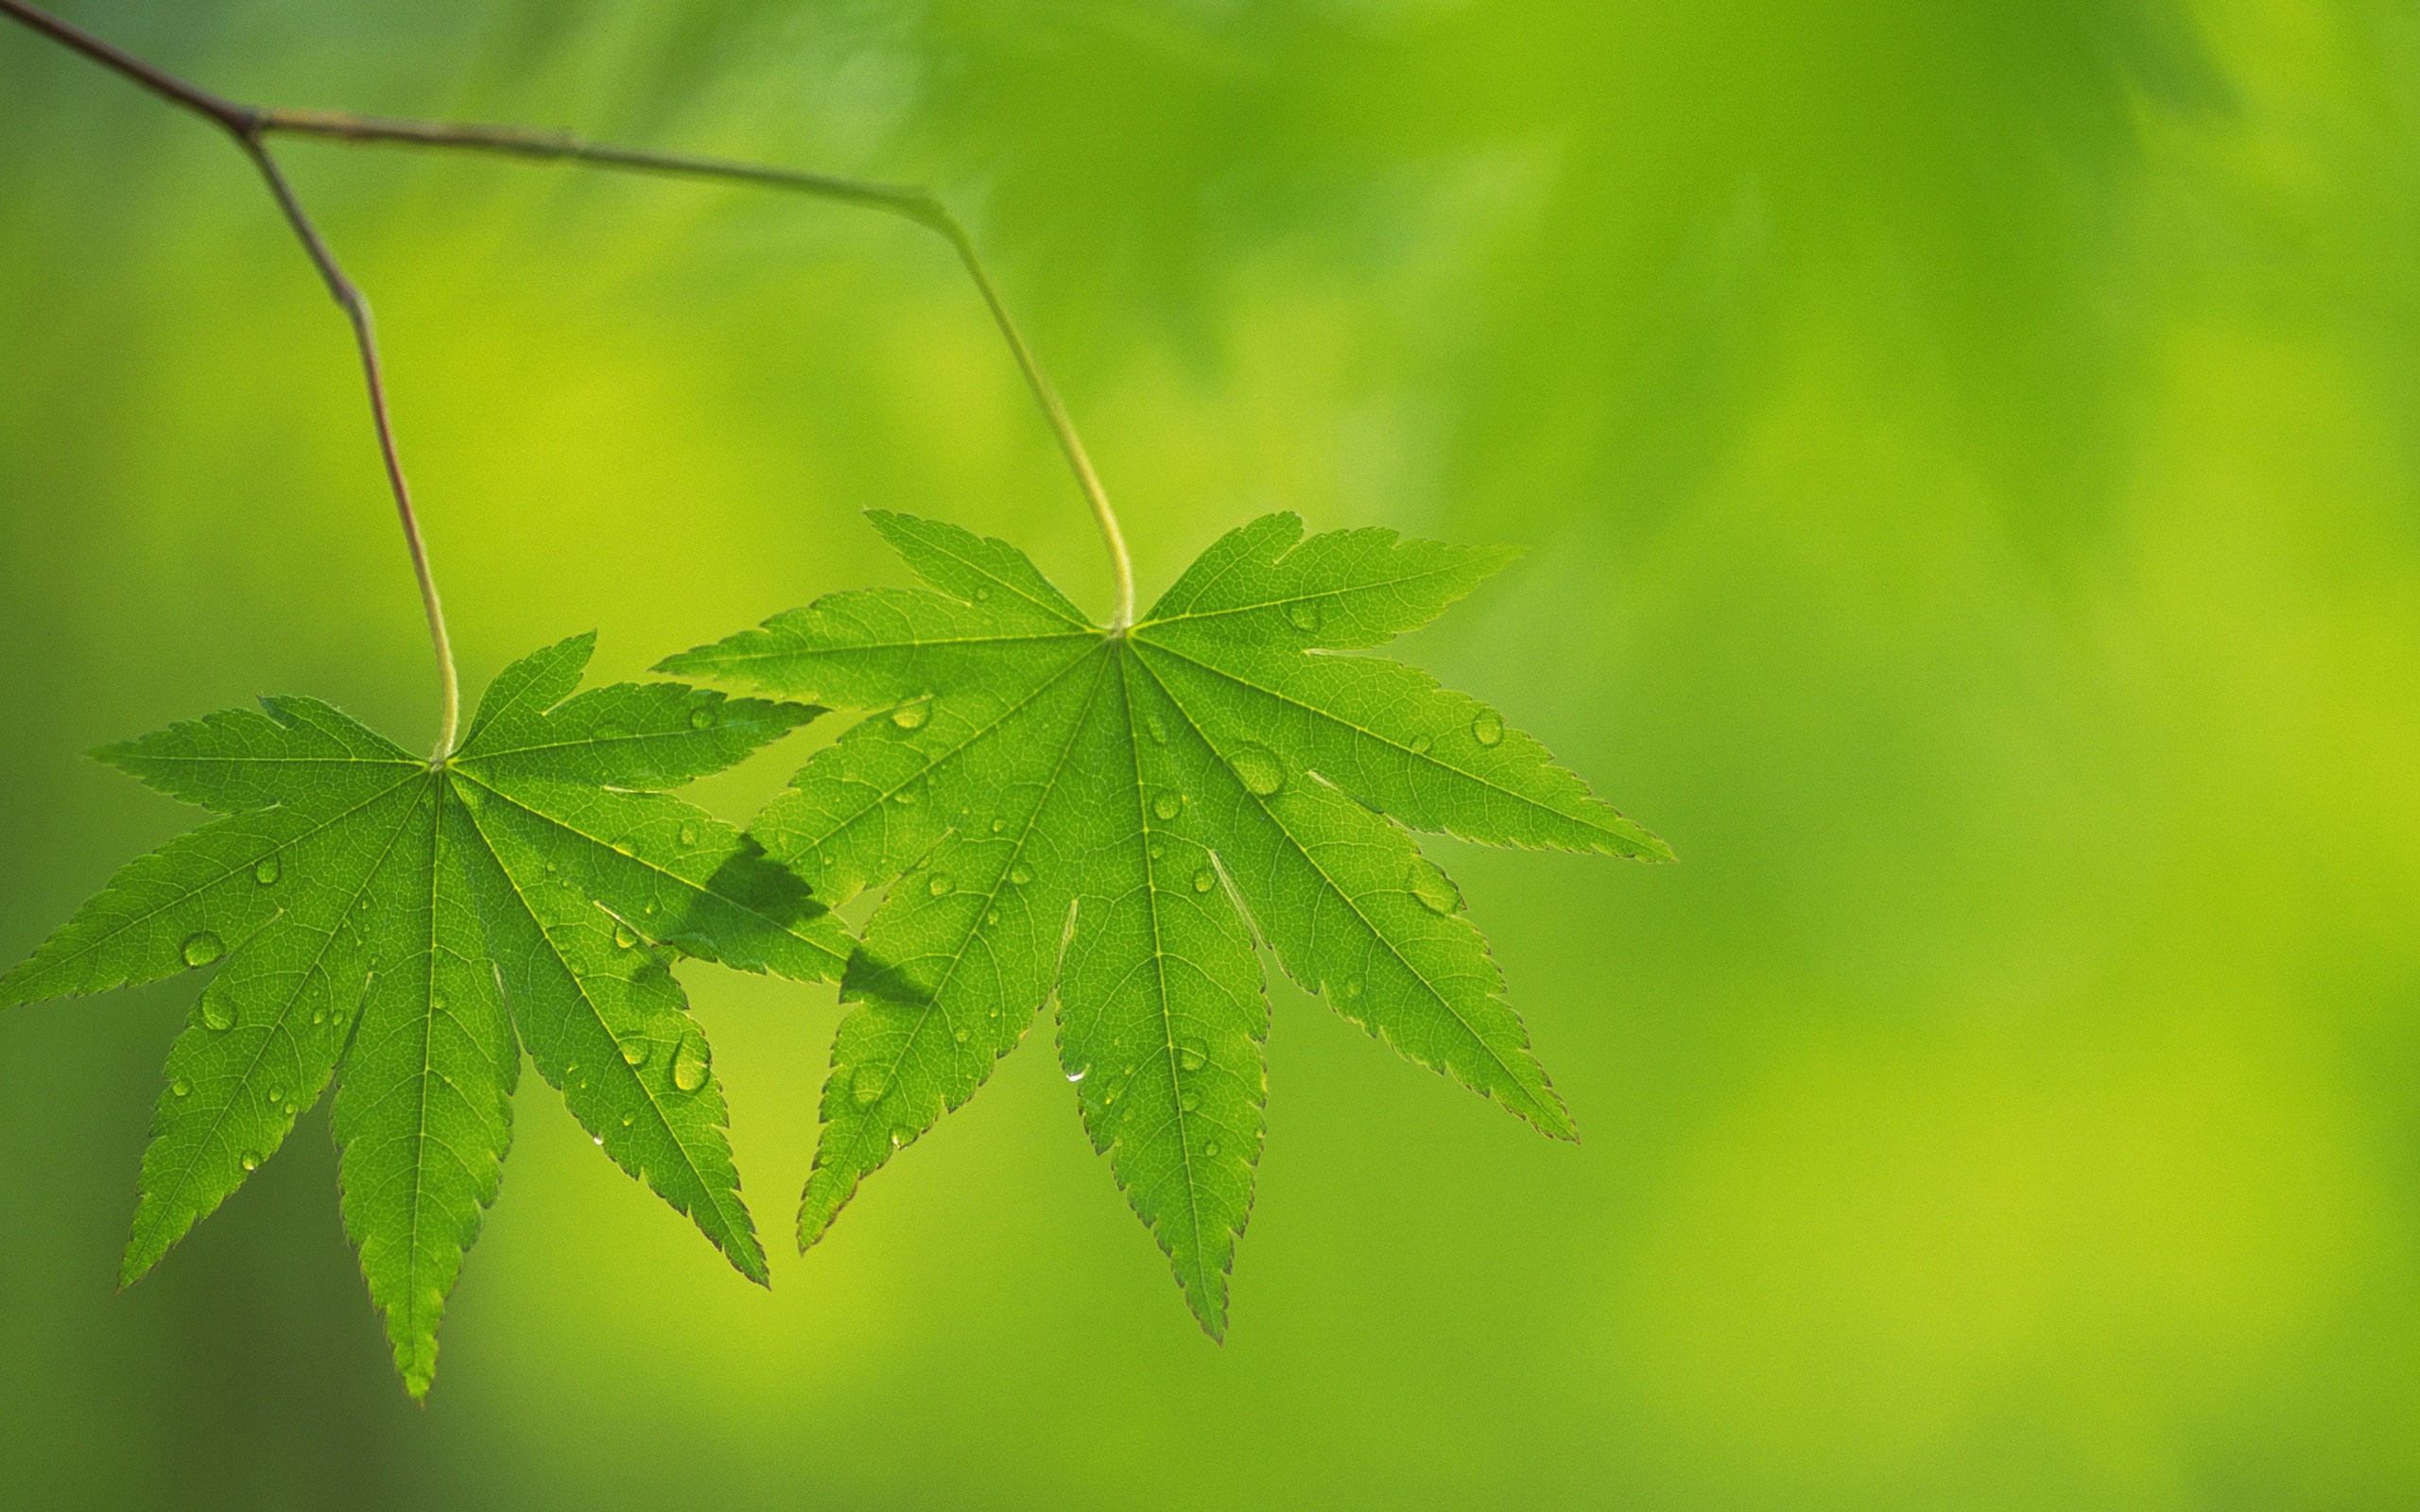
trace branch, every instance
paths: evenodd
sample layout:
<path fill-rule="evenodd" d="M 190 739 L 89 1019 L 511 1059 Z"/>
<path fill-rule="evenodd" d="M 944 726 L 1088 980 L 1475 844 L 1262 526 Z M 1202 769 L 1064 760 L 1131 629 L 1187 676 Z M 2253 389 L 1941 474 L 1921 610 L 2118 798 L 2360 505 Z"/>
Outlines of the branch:
<path fill-rule="evenodd" d="M 1 12 L 227 130 L 261 168 L 274 197 L 353 326 L 362 361 L 379 442 L 426 610 L 441 678 L 443 712 L 438 760 L 450 753 L 458 717 L 458 691 L 441 610 L 393 440 L 369 306 L 337 264 L 266 148 L 265 137 L 276 132 L 356 143 L 445 148 L 539 161 L 565 161 L 623 171 L 742 182 L 793 191 L 900 216 L 934 232 L 949 243 L 977 286 L 1035 397 L 1096 519 L 1112 564 L 1115 590 L 1112 633 L 1121 633 L 1133 622 L 1134 597 L 1131 559 L 1115 511 L 1060 397 L 1010 315 L 964 227 L 930 190 L 769 165 L 591 143 L 570 132 L 548 132 L 510 126 L 462 125 L 366 117 L 344 112 L 268 109 L 232 102 L 176 77 L 22 0 L 0 0 Z"/>
<path fill-rule="evenodd" d="M 929 189 L 732 160 L 647 150 L 595 143 L 569 131 L 541 131 L 513 126 L 436 123 L 361 116 L 338 112 L 268 110 L 258 112 L 259 129 L 363 144 L 410 146 L 587 165 L 660 176 L 726 180 L 792 191 L 892 215 L 931 230 L 948 242 L 976 284 L 1051 427 L 1097 521 L 1112 563 L 1117 595 L 1112 628 L 1121 631 L 1132 623 L 1134 598 L 1131 560 L 1113 507 L 1062 400 L 1006 308 L 965 228 Z"/>
<path fill-rule="evenodd" d="M 384 465 L 423 601 L 439 674 L 441 700 L 440 732 L 431 760 L 441 762 L 452 753 L 459 717 L 458 681 L 438 592 L 395 444 L 370 309 L 310 220 L 263 141 L 267 112 L 230 101 L 161 71 L 66 22 L 18 0 L 0 0 L 0 12 L 124 76 L 157 95 L 226 129 L 259 169 L 284 215 L 353 328 Z"/>

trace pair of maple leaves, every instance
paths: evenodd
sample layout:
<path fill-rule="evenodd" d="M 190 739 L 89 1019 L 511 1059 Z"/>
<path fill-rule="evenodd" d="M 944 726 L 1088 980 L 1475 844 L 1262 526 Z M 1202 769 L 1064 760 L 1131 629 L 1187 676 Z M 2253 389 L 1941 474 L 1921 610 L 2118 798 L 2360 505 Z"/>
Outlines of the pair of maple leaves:
<path fill-rule="evenodd" d="M 1224 1334 L 1227 1278 L 1261 1151 L 1267 1007 L 1255 941 L 1351 1021 L 1560 1138 L 1573 1133 L 1454 886 L 1405 827 L 1487 843 L 1668 859 L 1663 843 L 1604 804 L 1495 712 L 1396 662 L 1347 655 L 1430 620 L 1512 555 L 1360 530 L 1304 538 L 1298 517 L 1273 514 L 1220 538 L 1131 631 L 1095 627 L 1013 546 L 946 524 L 876 512 L 872 521 L 930 588 L 840 593 L 658 667 L 809 702 L 735 697 L 669 681 L 577 690 L 595 640 L 581 635 L 522 659 L 494 679 L 455 754 L 431 764 L 316 699 L 277 696 L 96 752 L 155 788 L 226 816 L 130 864 L 0 984 L 0 1007 L 218 966 L 169 1056 L 122 1277 L 133 1281 L 269 1155 L 333 1078 L 343 1216 L 409 1391 L 428 1389 L 441 1307 L 498 1183 L 523 1052 L 610 1157 L 690 1217 L 745 1276 L 766 1281 L 766 1260 L 740 1195 L 710 1050 L 668 966 L 683 954 L 802 981 L 838 980 L 844 1003 L 798 1236 L 811 1246 L 870 1172 L 973 1094 L 1055 992 L 1062 1059 L 1088 1130 L 1209 1333 Z M 828 711 L 873 711 L 807 764 L 744 833 L 671 795 Z M 860 940 L 830 910 L 887 884 Z"/>

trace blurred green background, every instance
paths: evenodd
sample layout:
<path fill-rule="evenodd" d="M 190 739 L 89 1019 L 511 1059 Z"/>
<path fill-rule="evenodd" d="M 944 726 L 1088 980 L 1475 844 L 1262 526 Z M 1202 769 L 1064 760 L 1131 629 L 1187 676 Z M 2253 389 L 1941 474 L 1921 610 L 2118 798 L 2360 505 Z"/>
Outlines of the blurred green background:
<path fill-rule="evenodd" d="M 323 1111 L 145 1283 L 112 1291 L 150 1102 L 190 981 L 0 1017 L 0 1503 L 45 1507 L 2401 1507 L 2420 1503 L 2420 17 L 2405 0 L 60 0 L 76 20 L 239 98 L 535 124 L 938 184 L 967 215 L 1091 441 L 1153 593 L 1222 527 L 1267 509 L 1533 549 L 1405 655 L 1497 703 L 1684 854 L 1672 868 L 1443 846 L 1586 1142 L 1557 1147 L 1278 986 L 1269 1143 L 1224 1349 L 1200 1335 L 1037 1046 L 868 1188 L 824 1245 L 749 1287 L 525 1079 L 506 1186 L 458 1286 L 429 1406 L 407 1405 L 340 1232 Z M 289 170 L 381 315 L 400 429 L 471 684 L 541 642 L 596 626 L 613 677 L 829 590 L 903 576 L 856 512 L 897 507 L 1018 540 L 1086 603 L 1107 599 L 1092 527 L 979 305 L 937 242 L 899 224 L 766 194 L 295 144 Z M 0 947 L 18 956 L 124 860 L 196 820 L 78 753 L 265 691 L 317 693 L 417 745 L 434 729 L 427 651 L 340 325 L 245 163 L 210 131 L 50 45 L 0 26 Z M 810 1154 L 834 992 L 687 969 L 733 1098 L 739 1160 L 763 1227 L 784 1234 Z M 738 819 L 796 765 L 805 736 L 702 792 Z"/>

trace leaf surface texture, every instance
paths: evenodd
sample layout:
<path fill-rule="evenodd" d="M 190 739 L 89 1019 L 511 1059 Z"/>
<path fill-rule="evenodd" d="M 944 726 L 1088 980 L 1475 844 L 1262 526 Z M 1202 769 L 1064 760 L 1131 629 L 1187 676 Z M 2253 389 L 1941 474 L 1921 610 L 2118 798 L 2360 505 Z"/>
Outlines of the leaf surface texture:
<path fill-rule="evenodd" d="M 763 1281 L 766 1261 L 737 1188 L 710 1049 L 666 964 L 681 952 L 803 979 L 839 976 L 852 942 L 805 885 L 744 834 L 666 791 L 734 764 L 821 711 L 658 682 L 577 690 L 594 644 L 581 635 L 522 659 L 492 683 L 458 752 L 433 765 L 317 699 L 277 696 L 99 750 L 98 757 L 162 791 L 222 816 L 127 866 L 0 984 L 0 1007 L 215 969 L 170 1054 L 146 1154 L 123 1280 L 135 1280 L 279 1146 L 299 1115 L 334 1082 L 343 1216 L 408 1390 L 424 1394 L 433 1377 L 439 1316 L 498 1183 L 523 1051 L 607 1155 L 688 1215 L 740 1272 Z"/>
<path fill-rule="evenodd" d="M 1456 887 L 1414 842 L 1413 829 L 1495 844 L 1668 859 L 1663 842 L 1613 810 L 1495 711 L 1400 663 L 1355 654 L 1427 622 L 1511 559 L 1507 551 L 1412 541 L 1375 528 L 1308 537 L 1294 515 L 1269 516 L 1221 537 L 1126 634 L 1096 627 L 1014 547 L 949 525 L 880 511 L 870 518 L 928 588 L 844 592 L 667 661 L 661 670 L 872 713 L 807 763 L 750 832 L 833 906 L 866 889 L 886 889 L 843 975 L 844 1016 L 821 1099 L 822 1135 L 799 1217 L 802 1246 L 818 1240 L 870 1173 L 974 1094 L 1055 992 L 1060 1056 L 1088 1131 L 1207 1332 L 1223 1336 L 1233 1251 L 1249 1213 L 1262 1141 L 1268 1013 L 1255 941 L 1265 942 L 1288 974 L 1412 1060 L 1448 1074 L 1557 1138 L 1574 1134 Z"/>

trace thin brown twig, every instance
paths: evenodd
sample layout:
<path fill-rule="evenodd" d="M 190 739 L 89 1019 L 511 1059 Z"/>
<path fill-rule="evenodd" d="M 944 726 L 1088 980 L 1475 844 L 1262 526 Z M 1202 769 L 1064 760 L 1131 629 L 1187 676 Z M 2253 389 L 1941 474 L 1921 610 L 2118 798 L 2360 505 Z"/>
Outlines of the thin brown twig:
<path fill-rule="evenodd" d="M 420 588 L 441 680 L 441 730 L 432 759 L 441 762 L 453 752 L 459 717 L 458 680 L 441 607 L 395 442 L 386 395 L 372 313 L 364 297 L 342 270 L 304 211 L 271 154 L 257 137 L 247 137 L 243 145 L 260 169 L 285 217 L 315 264 L 352 328 L 365 376 L 369 401 L 384 468 L 403 525 L 411 562 Z"/>
<path fill-rule="evenodd" d="M 1050 426 L 1095 518 L 1112 564 L 1115 595 L 1111 629 L 1120 634 L 1133 622 L 1134 593 L 1131 559 L 1115 512 L 1062 400 L 1011 316 L 965 229 L 930 190 L 737 161 L 645 150 L 589 142 L 573 133 L 505 126 L 448 124 L 371 117 L 343 112 L 264 108 L 233 102 L 182 80 L 23 0 L 0 0 L 1 12 L 230 132 L 260 169 L 282 211 L 352 325 L 362 363 L 380 449 L 424 601 L 441 678 L 441 721 L 435 760 L 450 755 L 458 723 L 458 686 L 440 600 L 394 441 L 370 309 L 319 234 L 264 143 L 274 132 L 349 142 L 462 150 L 540 161 L 564 161 L 625 171 L 743 182 L 794 191 L 899 215 L 944 237 L 975 283 Z"/>

